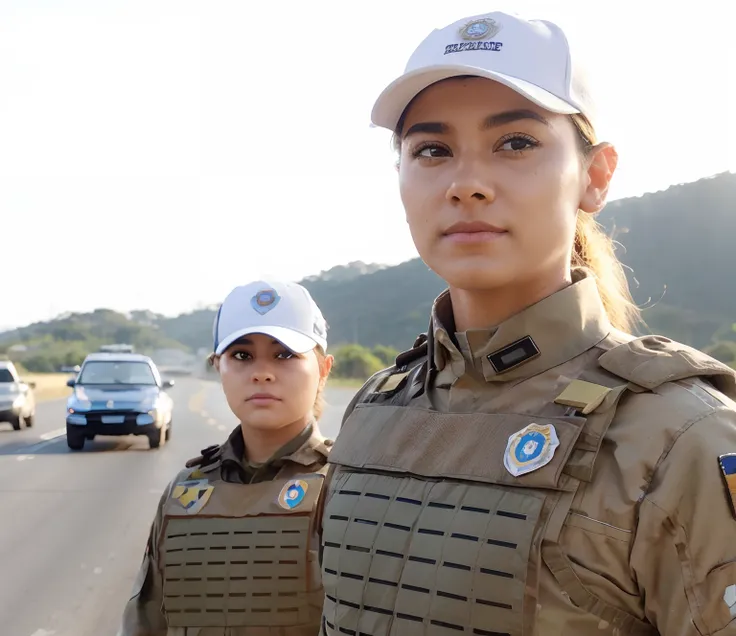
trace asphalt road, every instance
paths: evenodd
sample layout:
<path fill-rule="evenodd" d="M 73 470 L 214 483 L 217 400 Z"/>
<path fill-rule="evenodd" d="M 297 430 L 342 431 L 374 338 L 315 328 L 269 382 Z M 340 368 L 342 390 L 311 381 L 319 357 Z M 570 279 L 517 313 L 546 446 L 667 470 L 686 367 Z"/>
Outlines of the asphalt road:
<path fill-rule="evenodd" d="M 38 404 L 35 427 L 16 432 L 7 424 L 0 424 L 0 635 L 5 636 L 116 636 L 119 620 L 139 566 L 148 531 L 161 492 L 186 461 L 208 445 L 223 441 L 236 424 L 224 400 L 219 384 L 185 377 L 170 392 L 175 401 L 174 426 L 171 441 L 156 450 L 149 450 L 146 437 L 106 437 L 87 442 L 83 451 L 74 452 L 67 449 L 64 431 L 64 400 Z M 343 411 L 355 391 L 345 389 L 327 389 L 328 405 L 320 425 L 325 435 L 335 436 Z"/>

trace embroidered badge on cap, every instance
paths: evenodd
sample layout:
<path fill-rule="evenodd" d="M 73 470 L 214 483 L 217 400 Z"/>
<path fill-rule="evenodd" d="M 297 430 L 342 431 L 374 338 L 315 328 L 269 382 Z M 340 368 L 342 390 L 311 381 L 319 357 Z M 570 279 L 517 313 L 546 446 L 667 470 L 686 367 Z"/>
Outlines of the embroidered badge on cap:
<path fill-rule="evenodd" d="M 498 23 L 491 19 L 486 18 L 471 21 L 464 25 L 459 32 L 460 36 L 465 40 L 478 40 L 493 37 L 500 31 L 501 27 Z"/>
<path fill-rule="evenodd" d="M 177 483 L 172 492 L 172 497 L 186 510 L 187 514 L 195 514 L 201 510 L 207 503 L 214 489 L 205 478 L 200 480 L 189 480 Z"/>
<path fill-rule="evenodd" d="M 296 479 L 288 482 L 282 489 L 278 497 L 278 502 L 281 507 L 287 509 L 293 509 L 301 503 L 305 496 L 308 489 L 307 481 Z"/>
<path fill-rule="evenodd" d="M 550 462 L 559 443 L 555 428 L 550 424 L 541 425 L 533 423 L 509 437 L 504 459 L 504 464 L 507 470 L 514 476 L 519 476 L 537 470 Z"/>
<path fill-rule="evenodd" d="M 256 293 L 251 300 L 251 305 L 255 311 L 262 315 L 263 315 L 272 310 L 278 304 L 280 297 L 274 289 L 265 289 Z"/>
<path fill-rule="evenodd" d="M 721 455 L 718 459 L 719 463 L 726 487 L 733 515 L 736 517 L 736 453 Z"/>

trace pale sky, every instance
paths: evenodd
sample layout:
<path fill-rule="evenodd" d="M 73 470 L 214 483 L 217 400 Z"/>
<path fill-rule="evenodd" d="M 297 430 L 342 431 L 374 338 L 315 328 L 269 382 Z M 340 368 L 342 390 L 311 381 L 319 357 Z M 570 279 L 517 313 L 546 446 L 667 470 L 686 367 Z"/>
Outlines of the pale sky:
<path fill-rule="evenodd" d="M 703 0 L 676 9 L 671 2 L 646 0 L 609 2 L 532 0 L 486 1 L 379 0 L 368 2 L 257 2 L 249 0 L 0 0 L 0 251 L 5 261 L 0 278 L 0 328 L 21 325 L 69 311 L 149 309 L 171 315 L 220 300 L 234 286 L 265 275 L 296 279 L 354 260 L 395 264 L 416 256 L 401 208 L 388 132 L 369 127 L 370 110 L 379 91 L 400 73 L 413 49 L 430 30 L 468 16 L 499 8 L 560 21 L 584 45 L 606 119 L 601 134 L 618 147 L 621 159 L 611 198 L 634 196 L 736 168 L 736 64 L 730 2 Z"/>

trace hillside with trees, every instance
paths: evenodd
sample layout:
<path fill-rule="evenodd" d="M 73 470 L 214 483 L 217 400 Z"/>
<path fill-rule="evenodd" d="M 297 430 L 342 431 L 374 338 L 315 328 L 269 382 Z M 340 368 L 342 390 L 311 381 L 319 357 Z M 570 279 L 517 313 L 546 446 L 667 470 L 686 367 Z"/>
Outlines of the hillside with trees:
<path fill-rule="evenodd" d="M 704 350 L 727 363 L 736 365 L 736 248 L 736 175 L 727 173 L 638 197 L 611 202 L 598 219 L 618 243 L 619 256 L 625 265 L 635 300 L 643 309 L 644 321 L 638 333 L 660 333 Z M 366 374 L 389 361 L 396 351 L 411 346 L 417 334 L 426 330 L 432 301 L 444 288 L 444 283 L 417 258 L 392 267 L 358 262 L 338 266 L 301 281 L 312 293 L 328 320 L 331 348 L 340 352 L 335 372 L 348 378 Z M 167 317 L 143 310 L 125 315 L 103 309 L 87 314 L 70 314 L 51 321 L 0 334 L 0 353 L 21 358 L 28 369 L 42 371 L 63 365 L 79 363 L 86 353 L 107 342 L 127 342 L 144 352 L 159 348 L 179 348 L 193 352 L 210 347 L 215 306 L 172 317 Z"/>

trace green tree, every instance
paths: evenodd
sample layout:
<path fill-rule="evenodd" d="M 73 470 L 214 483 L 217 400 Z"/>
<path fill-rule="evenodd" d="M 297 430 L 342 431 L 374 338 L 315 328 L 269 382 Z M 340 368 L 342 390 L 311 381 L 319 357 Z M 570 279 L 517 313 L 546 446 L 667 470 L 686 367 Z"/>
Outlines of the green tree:
<path fill-rule="evenodd" d="M 372 350 L 372 354 L 381 361 L 383 367 L 391 366 L 394 364 L 396 357 L 399 353 L 399 351 L 393 347 L 382 345 L 376 345 Z"/>
<path fill-rule="evenodd" d="M 707 354 L 720 361 L 733 367 L 736 367 L 736 342 L 728 341 L 721 341 L 717 342 L 706 350 Z"/>
<path fill-rule="evenodd" d="M 380 359 L 375 356 L 369 349 L 357 344 L 348 344 L 338 348 L 334 354 L 335 360 L 332 373 L 337 377 L 341 378 L 356 379 L 364 380 L 385 366 Z"/>

